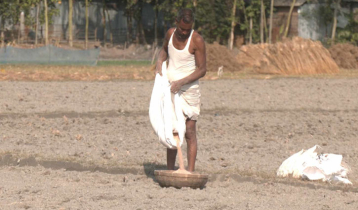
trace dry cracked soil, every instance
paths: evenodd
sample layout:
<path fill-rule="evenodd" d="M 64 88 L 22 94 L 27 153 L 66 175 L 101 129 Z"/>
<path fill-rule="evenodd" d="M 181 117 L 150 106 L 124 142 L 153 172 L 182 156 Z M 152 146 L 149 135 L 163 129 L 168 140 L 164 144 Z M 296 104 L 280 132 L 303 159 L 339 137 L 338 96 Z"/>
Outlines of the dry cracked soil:
<path fill-rule="evenodd" d="M 277 79 L 256 79 L 201 81 L 202 103 L 201 115 L 197 124 L 198 140 L 197 172 L 209 174 L 209 180 L 204 189 L 177 188 L 161 188 L 153 175 L 153 170 L 165 168 L 166 158 L 165 148 L 160 144 L 149 122 L 148 109 L 153 81 L 129 81 L 123 80 L 103 82 L 16 82 L 6 81 L 0 82 L 0 209 L 214 209 L 353 209 L 358 209 L 358 79 L 281 78 Z M 354 186 L 349 186 L 276 177 L 276 170 L 285 159 L 302 149 L 307 149 L 320 144 L 322 152 L 340 154 L 352 170 L 348 177 Z M 186 143 L 182 149 L 186 157 Z"/>

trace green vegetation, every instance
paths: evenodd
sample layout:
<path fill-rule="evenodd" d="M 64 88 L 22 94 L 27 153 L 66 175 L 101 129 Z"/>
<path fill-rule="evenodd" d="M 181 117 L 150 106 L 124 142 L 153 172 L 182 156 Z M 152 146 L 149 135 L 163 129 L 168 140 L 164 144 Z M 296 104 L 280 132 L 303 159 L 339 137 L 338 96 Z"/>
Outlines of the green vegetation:
<path fill-rule="evenodd" d="M 45 24 L 45 30 L 51 27 L 52 21 L 54 16 L 59 15 L 58 5 L 67 1 L 69 6 L 69 11 L 71 11 L 72 6 L 71 2 L 79 2 L 86 7 L 86 28 L 85 32 L 86 42 L 85 46 L 88 47 L 88 26 L 89 22 L 88 17 L 92 11 L 87 8 L 94 4 L 99 5 L 102 9 L 96 12 L 101 13 L 102 19 L 102 27 L 109 29 L 102 31 L 103 35 L 113 41 L 113 37 L 116 32 L 111 28 L 109 10 L 122 10 L 127 23 L 126 47 L 133 43 L 145 45 L 150 44 L 145 35 L 142 18 L 143 8 L 149 4 L 153 7 L 154 17 L 152 30 L 155 35 L 153 44 L 158 45 L 158 34 L 163 34 L 165 30 L 174 25 L 177 12 L 182 8 L 191 8 L 195 13 L 195 18 L 194 28 L 201 33 L 205 40 L 210 43 L 215 42 L 225 45 L 232 42 L 233 37 L 231 31 L 235 34 L 245 38 L 247 43 L 269 42 L 269 35 L 272 28 L 268 26 L 269 18 L 273 15 L 270 9 L 271 5 L 274 4 L 274 0 L 252 0 L 248 1 L 242 0 L 116 0 L 45 0 L 0 0 L 1 35 L 0 40 L 3 47 L 4 45 L 4 25 L 8 24 L 15 26 L 11 30 L 11 36 L 6 37 L 8 42 L 18 42 L 20 35 L 17 31 L 21 13 L 25 15 L 25 25 L 37 32 L 39 26 Z M 358 23 L 355 19 L 355 14 L 345 14 L 342 9 L 342 6 L 347 8 L 347 3 L 340 0 L 324 0 L 318 10 L 320 21 L 319 25 L 329 26 L 333 25 L 332 30 L 326 32 L 325 39 L 327 43 L 340 42 L 350 42 L 354 44 L 358 44 Z M 343 29 L 337 27 L 337 17 L 341 15 L 349 15 L 349 24 Z M 70 46 L 72 42 L 71 27 L 71 21 L 69 21 L 69 25 L 64 36 L 69 39 Z M 289 27 L 286 27 L 290 21 L 289 17 L 281 27 L 280 34 L 287 34 Z M 163 22 L 158 21 L 159 13 L 164 18 Z M 72 13 L 68 12 L 69 20 L 71 20 Z M 101 45 L 106 46 L 105 38 Z M 133 31 L 137 33 L 133 37 Z M 294 4 L 294 0 L 289 1 Z"/>

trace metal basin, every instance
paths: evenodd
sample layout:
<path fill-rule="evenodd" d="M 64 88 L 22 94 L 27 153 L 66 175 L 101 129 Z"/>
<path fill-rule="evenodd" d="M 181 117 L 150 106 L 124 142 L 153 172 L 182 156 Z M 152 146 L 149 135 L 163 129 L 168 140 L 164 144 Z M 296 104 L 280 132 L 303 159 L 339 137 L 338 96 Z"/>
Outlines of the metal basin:
<path fill-rule="evenodd" d="M 196 173 L 188 174 L 172 173 L 176 171 L 172 170 L 155 170 L 154 173 L 155 177 L 157 181 L 161 187 L 174 187 L 179 189 L 183 187 L 189 187 L 194 189 L 199 188 L 203 188 L 207 182 L 208 180 L 208 175 L 204 174 L 200 174 Z"/>

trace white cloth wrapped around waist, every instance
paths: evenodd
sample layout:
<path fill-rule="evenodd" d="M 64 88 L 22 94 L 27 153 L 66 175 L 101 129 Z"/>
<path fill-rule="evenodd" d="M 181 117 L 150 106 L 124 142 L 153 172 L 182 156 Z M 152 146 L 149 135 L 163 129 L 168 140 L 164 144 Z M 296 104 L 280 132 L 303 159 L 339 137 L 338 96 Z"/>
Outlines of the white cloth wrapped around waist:
<path fill-rule="evenodd" d="M 200 99 L 201 95 L 199 85 L 199 80 L 197 80 L 193 82 L 182 86 L 179 92 L 180 99 L 180 103 L 184 114 L 187 119 L 196 120 L 198 120 L 198 118 L 200 114 L 200 106 L 201 102 Z M 169 82 L 173 82 L 181 79 L 185 76 L 188 76 L 188 74 L 184 74 L 186 75 L 175 73 L 178 72 L 174 70 L 170 70 L 166 73 L 168 74 Z"/>

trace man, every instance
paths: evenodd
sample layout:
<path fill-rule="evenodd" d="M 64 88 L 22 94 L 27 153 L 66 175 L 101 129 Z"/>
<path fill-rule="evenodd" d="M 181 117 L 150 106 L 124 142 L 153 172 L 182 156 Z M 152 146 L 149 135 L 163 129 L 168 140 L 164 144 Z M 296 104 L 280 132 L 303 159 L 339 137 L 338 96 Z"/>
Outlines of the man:
<path fill-rule="evenodd" d="M 165 37 L 162 49 L 160 51 L 156 65 L 156 73 L 161 74 L 162 65 L 167 65 L 165 61 L 168 59 L 167 75 L 170 83 L 171 83 L 171 93 L 179 93 L 183 112 L 186 118 L 186 135 L 187 147 L 188 171 L 192 173 L 195 169 L 195 164 L 197 152 L 196 122 L 200 113 L 200 97 L 199 82 L 198 80 L 206 74 L 206 53 L 205 44 L 203 38 L 195 31 L 192 28 L 194 21 L 193 12 L 189 9 L 183 9 L 178 12 L 176 19 L 176 28 L 169 29 Z M 177 154 L 177 150 L 167 149 L 167 166 L 168 170 L 174 170 L 175 161 Z"/>

